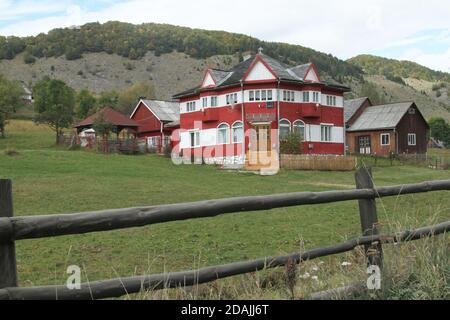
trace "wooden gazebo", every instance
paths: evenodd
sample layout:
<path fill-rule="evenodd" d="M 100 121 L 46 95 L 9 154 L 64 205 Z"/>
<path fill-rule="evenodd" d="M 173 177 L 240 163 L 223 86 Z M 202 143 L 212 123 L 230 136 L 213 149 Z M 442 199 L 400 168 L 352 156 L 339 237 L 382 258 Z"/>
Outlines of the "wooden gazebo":
<path fill-rule="evenodd" d="M 114 131 L 117 135 L 124 129 L 128 129 L 132 132 L 137 132 L 138 127 L 138 123 L 126 116 L 122 114 L 110 107 L 104 107 L 104 108 L 95 113 L 74 126 L 77 130 L 78 133 L 86 129 L 91 129 L 96 121 L 100 120 L 106 123 L 110 124 L 115 128 Z"/>
<path fill-rule="evenodd" d="M 133 146 L 137 143 L 135 141 L 138 130 L 139 124 L 133 120 L 110 107 L 104 107 L 104 108 L 75 125 L 74 127 L 77 131 L 78 136 L 83 130 L 89 129 L 94 129 L 96 122 L 102 122 L 107 124 L 112 127 L 111 131 L 116 134 L 117 140 L 117 144 L 120 152 L 123 146 L 119 139 L 119 135 L 122 131 L 127 129 L 129 133 L 133 134 L 134 138 Z M 103 148 L 105 153 L 109 153 L 110 142 L 107 136 L 103 136 Z"/>

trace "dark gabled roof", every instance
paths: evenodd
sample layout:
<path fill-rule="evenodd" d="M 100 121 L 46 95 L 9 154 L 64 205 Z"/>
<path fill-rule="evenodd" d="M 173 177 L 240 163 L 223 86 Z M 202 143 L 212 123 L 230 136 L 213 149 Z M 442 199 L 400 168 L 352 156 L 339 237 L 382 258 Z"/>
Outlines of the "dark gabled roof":
<path fill-rule="evenodd" d="M 209 69 L 210 72 L 215 81 L 216 85 L 221 85 L 231 74 L 231 72 L 227 71 L 220 70 L 216 69 Z"/>
<path fill-rule="evenodd" d="M 160 121 L 167 122 L 171 122 L 176 121 L 180 119 L 180 106 L 178 102 L 163 101 L 157 100 L 141 100 L 156 116 Z M 133 117 L 134 111 L 132 115 Z"/>
<path fill-rule="evenodd" d="M 414 102 L 403 102 L 399 103 L 395 103 L 391 104 L 374 106 L 368 107 L 347 131 L 351 132 L 356 131 L 366 131 L 375 130 L 392 129 L 396 128 L 399 123 L 403 117 L 408 111 L 411 107 L 415 105 Z"/>
<path fill-rule="evenodd" d="M 244 77 L 252 65 L 258 57 L 264 61 L 276 75 L 281 80 L 303 83 L 308 71 L 312 68 L 312 63 L 305 64 L 293 67 L 264 54 L 261 53 L 257 55 L 253 55 L 246 60 L 238 64 L 228 71 L 212 69 L 209 70 L 216 82 L 216 89 L 240 84 L 240 82 Z M 199 86 L 174 95 L 175 99 L 191 95 L 194 95 L 200 92 L 202 88 Z M 345 91 L 349 91 L 350 89 L 341 84 L 329 82 L 321 82 L 319 83 L 332 88 Z"/>
<path fill-rule="evenodd" d="M 346 124 L 359 109 L 364 103 L 368 98 L 369 97 L 360 97 L 362 98 L 358 98 L 344 101 L 344 114 L 345 122 Z"/>
<path fill-rule="evenodd" d="M 123 127 L 139 127 L 138 123 L 110 107 L 105 107 L 74 126 L 74 128 L 79 128 L 92 126 L 95 122 L 102 117 L 104 121 L 113 125 Z"/>

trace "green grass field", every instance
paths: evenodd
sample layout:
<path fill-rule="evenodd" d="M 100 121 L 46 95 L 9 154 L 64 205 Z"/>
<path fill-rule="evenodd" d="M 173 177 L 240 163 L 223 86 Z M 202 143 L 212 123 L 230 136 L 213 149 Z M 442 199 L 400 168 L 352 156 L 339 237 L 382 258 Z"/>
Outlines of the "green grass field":
<path fill-rule="evenodd" d="M 263 177 L 252 174 L 221 170 L 211 166 L 176 166 L 168 159 L 155 155 L 136 156 L 106 155 L 83 151 L 68 151 L 63 148 L 55 148 L 53 133 L 43 126 L 36 126 L 30 122 L 16 120 L 7 125 L 7 139 L 0 139 L 0 177 L 13 179 L 14 210 L 16 216 L 80 212 L 94 210 L 184 202 L 247 195 L 261 195 L 286 192 L 354 189 L 353 172 L 326 172 L 282 171 L 276 176 Z M 64 284 L 66 266 L 74 264 L 83 266 L 83 280 L 89 281 L 120 276 L 186 270 L 199 267 L 298 251 L 301 243 L 308 249 L 341 241 L 361 234 L 357 201 L 298 207 L 254 213 L 233 214 L 214 218 L 170 223 L 134 229 L 16 242 L 20 285 Z M 448 191 L 389 198 L 378 201 L 378 215 L 385 232 L 395 230 L 394 221 L 415 221 L 409 227 L 416 227 L 450 219 L 450 199 Z M 374 168 L 375 184 L 381 186 L 450 178 L 450 172 L 410 166 Z M 6 153 L 13 150 L 18 154 L 11 156 Z"/>

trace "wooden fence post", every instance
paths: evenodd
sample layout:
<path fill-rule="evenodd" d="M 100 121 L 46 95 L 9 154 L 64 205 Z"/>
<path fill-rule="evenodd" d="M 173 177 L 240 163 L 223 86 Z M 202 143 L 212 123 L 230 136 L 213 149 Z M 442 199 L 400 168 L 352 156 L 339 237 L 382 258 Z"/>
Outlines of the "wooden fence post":
<path fill-rule="evenodd" d="M 14 241 L 4 243 L 0 243 L 0 288 L 13 287 L 18 287 L 17 276 L 16 258 L 15 251 L 15 245 Z M 12 217 L 13 215 L 12 188 L 12 184 L 11 180 L 0 179 L 0 217 Z"/>
<path fill-rule="evenodd" d="M 379 235 L 379 229 L 376 206 L 376 198 L 372 199 L 367 199 L 359 200 L 359 207 L 362 231 L 364 236 Z M 355 174 L 356 185 L 357 189 L 374 189 L 372 177 L 372 171 L 370 167 L 362 166 Z M 382 268 L 382 261 L 383 257 L 382 250 L 382 246 L 380 242 L 365 246 L 365 251 L 369 265 L 376 265 Z"/>

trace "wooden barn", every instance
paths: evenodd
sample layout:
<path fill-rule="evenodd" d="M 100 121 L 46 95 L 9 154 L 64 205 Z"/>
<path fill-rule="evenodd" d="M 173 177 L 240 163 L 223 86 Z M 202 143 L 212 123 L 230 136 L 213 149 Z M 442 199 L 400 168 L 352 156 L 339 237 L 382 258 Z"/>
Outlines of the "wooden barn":
<path fill-rule="evenodd" d="M 148 146 L 162 152 L 163 148 L 172 144 L 171 139 L 172 135 L 180 126 L 180 106 L 178 102 L 174 102 L 154 100 L 149 100 L 141 99 L 132 113 L 130 118 L 138 123 L 138 138 L 146 138 Z"/>
<path fill-rule="evenodd" d="M 346 142 L 349 153 L 366 154 L 380 156 L 387 156 L 391 154 L 425 154 L 427 151 L 429 126 L 418 108 L 414 102 L 405 102 L 374 106 L 370 106 L 370 100 L 365 98 L 347 101 L 344 105 L 346 109 Z"/>

